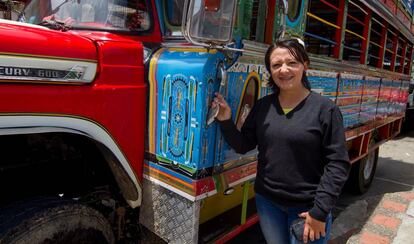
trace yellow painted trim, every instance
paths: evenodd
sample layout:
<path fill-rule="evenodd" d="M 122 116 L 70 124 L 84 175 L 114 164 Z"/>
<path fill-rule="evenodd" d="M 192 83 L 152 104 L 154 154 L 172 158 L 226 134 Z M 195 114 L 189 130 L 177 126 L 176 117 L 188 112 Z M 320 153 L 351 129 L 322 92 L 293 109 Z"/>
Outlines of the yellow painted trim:
<path fill-rule="evenodd" d="M 149 152 L 154 153 L 155 153 L 155 145 L 154 141 L 155 136 L 153 132 L 156 125 L 154 125 L 154 113 L 156 97 L 155 96 L 156 93 L 154 84 L 157 82 L 156 77 L 156 68 L 158 60 L 160 56 L 164 51 L 166 49 L 159 49 L 153 56 L 153 57 L 150 62 L 149 75 L 149 89 L 150 93 L 149 100 L 149 123 L 148 127 L 149 145 Z"/>
<path fill-rule="evenodd" d="M 65 60 L 76 61 L 80 61 L 97 63 L 97 60 L 91 59 L 83 59 L 60 57 L 56 56 L 38 55 L 28 54 L 5 52 L 0 52 L 0 55 L 10 56 L 23 57 L 31 58 L 50 59 Z"/>
<path fill-rule="evenodd" d="M 333 27 L 337 29 L 341 29 L 340 28 L 339 26 L 325 20 L 309 12 L 307 12 L 307 14 L 308 16 L 320 21 L 321 22 Z"/>
<path fill-rule="evenodd" d="M 370 44 L 372 44 L 380 48 L 382 48 L 382 46 L 372 41 L 370 41 Z"/>
<path fill-rule="evenodd" d="M 362 36 L 354 32 L 347 29 L 345 31 L 351 34 L 360 38 L 364 40 L 365 40 L 367 39 Z"/>

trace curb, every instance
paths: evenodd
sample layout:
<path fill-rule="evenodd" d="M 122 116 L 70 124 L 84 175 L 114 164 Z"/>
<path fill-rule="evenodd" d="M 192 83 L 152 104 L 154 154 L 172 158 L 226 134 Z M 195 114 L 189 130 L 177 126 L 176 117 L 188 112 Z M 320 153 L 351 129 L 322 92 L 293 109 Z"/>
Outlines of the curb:
<path fill-rule="evenodd" d="M 400 192 L 384 194 L 379 202 L 359 232 L 351 236 L 346 243 L 349 244 L 369 244 L 373 243 L 386 244 L 414 243 L 413 233 L 414 231 L 414 191 L 409 191 L 407 192 Z"/>

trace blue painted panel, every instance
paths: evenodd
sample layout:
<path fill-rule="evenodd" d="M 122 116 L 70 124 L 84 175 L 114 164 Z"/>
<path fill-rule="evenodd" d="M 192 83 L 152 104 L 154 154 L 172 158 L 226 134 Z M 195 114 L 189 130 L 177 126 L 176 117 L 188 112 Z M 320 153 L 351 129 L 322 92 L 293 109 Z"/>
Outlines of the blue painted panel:
<path fill-rule="evenodd" d="M 337 78 L 335 77 L 324 77 L 312 76 L 308 76 L 308 79 L 310 83 L 312 90 L 324 96 L 326 96 L 332 99 L 335 99 L 337 91 Z"/>
<path fill-rule="evenodd" d="M 206 168 L 213 167 L 214 153 L 216 124 L 214 123 L 210 126 L 206 126 L 206 118 L 208 109 L 210 105 L 214 90 L 218 90 L 219 83 L 216 79 L 216 69 L 218 64 L 223 57 L 220 53 L 212 54 L 204 52 L 165 50 L 160 56 L 158 62 L 156 75 L 157 89 L 156 93 L 157 101 L 156 122 L 157 120 L 155 143 L 157 156 L 166 161 L 172 161 L 173 164 L 190 172 L 194 172 Z"/>

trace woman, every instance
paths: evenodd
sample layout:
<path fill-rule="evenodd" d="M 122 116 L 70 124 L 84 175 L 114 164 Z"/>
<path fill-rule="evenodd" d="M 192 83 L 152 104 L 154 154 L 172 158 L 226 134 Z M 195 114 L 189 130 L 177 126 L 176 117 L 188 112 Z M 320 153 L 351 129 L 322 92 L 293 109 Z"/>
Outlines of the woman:
<path fill-rule="evenodd" d="M 342 117 L 339 109 L 331 100 L 311 91 L 306 75 L 306 70 L 309 64 L 309 59 L 303 46 L 295 39 L 278 41 L 269 47 L 265 56 L 266 67 L 271 76 L 270 80 L 275 92 L 258 100 L 247 117 L 240 133 L 236 128 L 231 118 L 231 110 L 221 94 L 216 94 L 212 106 L 219 106 L 219 112 L 216 118 L 219 122 L 223 134 L 227 142 L 239 153 L 244 153 L 258 147 L 258 166 L 255 184 L 257 210 L 259 215 L 261 228 L 267 243 L 293 243 L 297 241 L 290 230 L 292 221 L 299 218 L 304 218 L 303 242 L 322 243 L 327 243 L 332 218 L 330 213 L 348 176 L 350 165 L 346 148 Z"/>

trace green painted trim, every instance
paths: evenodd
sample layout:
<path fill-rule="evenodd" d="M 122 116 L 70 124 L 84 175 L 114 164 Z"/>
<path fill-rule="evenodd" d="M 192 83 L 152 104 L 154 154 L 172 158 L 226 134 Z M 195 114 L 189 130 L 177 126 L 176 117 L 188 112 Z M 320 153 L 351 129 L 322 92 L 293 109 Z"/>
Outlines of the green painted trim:
<path fill-rule="evenodd" d="M 250 183 L 249 181 L 246 181 L 243 186 L 243 191 L 242 206 L 241 221 L 241 225 L 245 224 L 246 223 L 247 211 L 248 198 Z"/>

